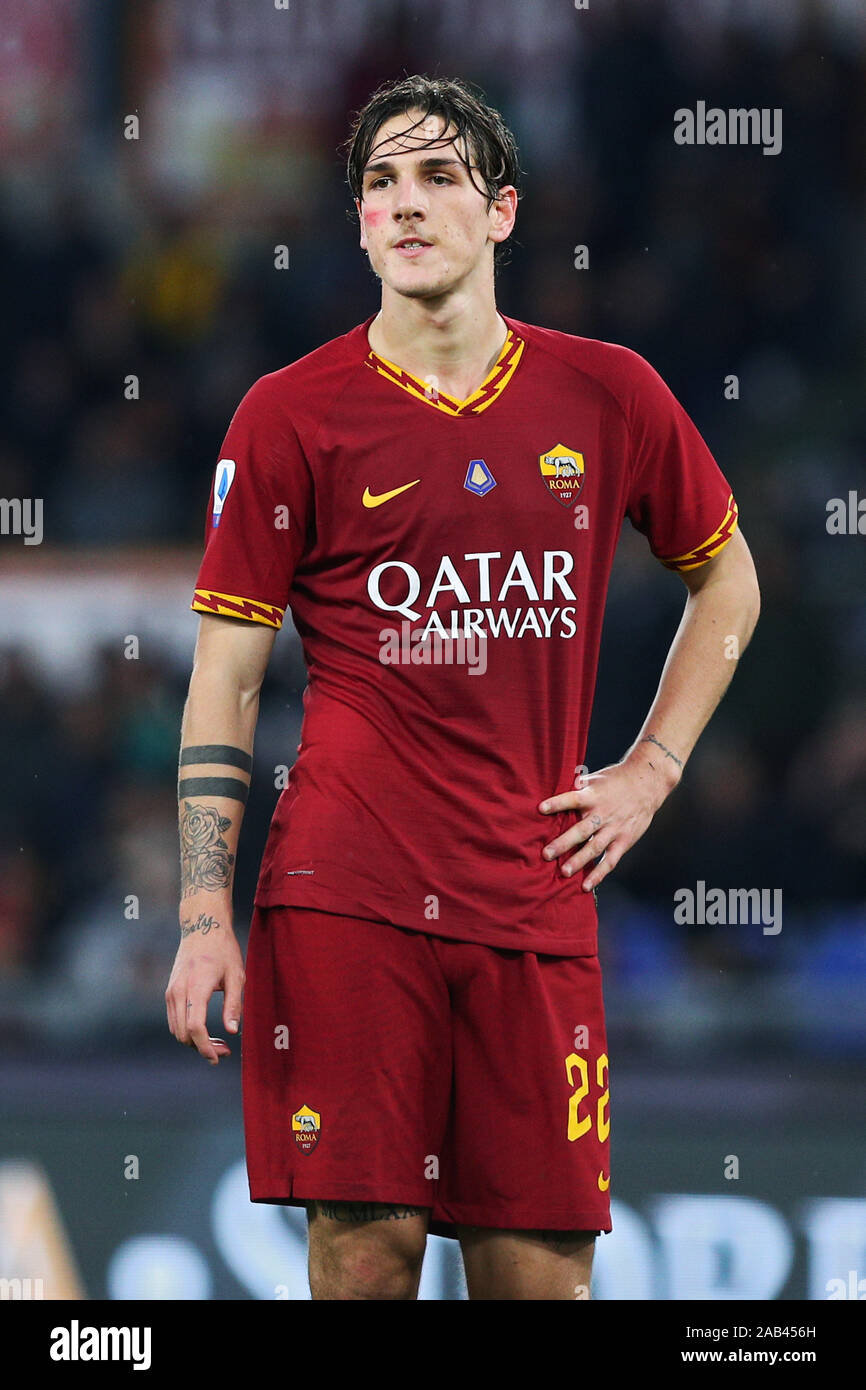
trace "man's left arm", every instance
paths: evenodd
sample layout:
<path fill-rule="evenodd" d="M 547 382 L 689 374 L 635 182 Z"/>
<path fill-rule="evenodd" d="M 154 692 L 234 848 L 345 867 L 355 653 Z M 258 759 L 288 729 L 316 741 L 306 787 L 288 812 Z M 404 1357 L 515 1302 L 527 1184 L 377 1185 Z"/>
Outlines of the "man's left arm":
<path fill-rule="evenodd" d="M 576 789 L 552 796 L 538 807 L 544 815 L 573 810 L 580 818 L 567 831 L 550 842 L 543 851 L 545 859 L 561 859 L 561 870 L 567 877 L 603 855 L 582 883 L 584 891 L 595 889 L 646 830 L 656 812 L 679 781 L 687 759 L 730 682 L 738 659 L 752 636 L 760 608 L 759 588 L 751 553 L 741 533 L 737 530 L 721 552 L 699 567 L 680 573 L 689 591 L 683 616 L 669 651 L 654 702 L 633 745 L 619 763 L 580 777 Z"/>

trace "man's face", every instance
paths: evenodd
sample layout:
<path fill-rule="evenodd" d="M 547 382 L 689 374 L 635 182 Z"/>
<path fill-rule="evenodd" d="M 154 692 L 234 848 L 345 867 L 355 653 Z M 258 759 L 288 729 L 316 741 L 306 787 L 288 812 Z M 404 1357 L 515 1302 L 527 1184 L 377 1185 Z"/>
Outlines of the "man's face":
<path fill-rule="evenodd" d="M 517 196 L 511 187 L 502 189 L 500 198 L 488 208 L 480 173 L 473 169 L 474 185 L 459 154 L 469 155 L 464 146 L 455 147 L 453 126 L 446 131 L 441 117 L 430 116 L 412 130 L 421 113 L 416 111 L 394 116 L 378 129 L 363 176 L 361 200 L 357 202 L 361 225 L 361 247 L 367 251 L 373 271 L 396 293 L 411 298 L 430 298 L 442 295 L 465 281 L 473 272 L 487 274 L 492 263 L 493 243 L 505 240 L 513 225 Z"/>

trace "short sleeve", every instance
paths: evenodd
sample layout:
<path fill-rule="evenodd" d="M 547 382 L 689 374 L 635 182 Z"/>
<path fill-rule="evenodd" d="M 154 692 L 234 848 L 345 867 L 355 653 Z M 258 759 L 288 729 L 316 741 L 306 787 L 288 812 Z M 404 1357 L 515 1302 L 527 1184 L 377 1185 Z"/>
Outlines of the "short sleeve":
<path fill-rule="evenodd" d="M 312 511 L 312 484 L 309 469 L 284 403 L 274 374 L 261 378 L 249 390 L 235 412 L 222 445 L 210 492 L 205 531 L 205 549 L 191 606 L 195 611 L 238 617 L 279 628 L 284 617 L 295 568 L 304 550 Z"/>
<path fill-rule="evenodd" d="M 667 567 L 681 571 L 693 570 L 720 552 L 736 530 L 738 511 L 730 486 L 695 425 L 657 372 L 641 356 L 630 352 L 630 388 L 627 411 L 631 443 L 631 482 L 626 511 L 636 528 L 647 536 L 654 555 Z"/>

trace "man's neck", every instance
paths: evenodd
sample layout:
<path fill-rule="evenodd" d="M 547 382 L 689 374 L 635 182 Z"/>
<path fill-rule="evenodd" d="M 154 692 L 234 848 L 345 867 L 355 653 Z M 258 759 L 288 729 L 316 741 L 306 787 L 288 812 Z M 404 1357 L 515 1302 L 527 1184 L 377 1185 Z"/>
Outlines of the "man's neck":
<path fill-rule="evenodd" d="M 382 308 L 368 329 L 369 344 L 377 354 L 448 395 L 463 400 L 472 395 L 490 373 L 502 349 L 507 333 L 507 325 L 498 313 L 492 295 L 479 302 L 473 297 L 449 296 L 446 302 L 408 298 L 392 294 L 384 286 Z"/>

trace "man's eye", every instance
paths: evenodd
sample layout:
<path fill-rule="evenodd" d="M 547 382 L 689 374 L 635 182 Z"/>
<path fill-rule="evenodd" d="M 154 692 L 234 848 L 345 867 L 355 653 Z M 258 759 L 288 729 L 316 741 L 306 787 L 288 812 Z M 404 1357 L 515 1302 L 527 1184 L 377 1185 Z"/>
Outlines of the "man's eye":
<path fill-rule="evenodd" d="M 443 174 L 434 174 L 431 176 L 433 180 L 441 180 L 442 184 L 446 185 L 452 183 L 451 179 Z"/>
<path fill-rule="evenodd" d="M 380 176 L 379 178 L 375 179 L 370 183 L 369 188 L 374 189 L 383 186 L 388 180 L 389 176 Z"/>

